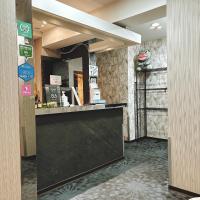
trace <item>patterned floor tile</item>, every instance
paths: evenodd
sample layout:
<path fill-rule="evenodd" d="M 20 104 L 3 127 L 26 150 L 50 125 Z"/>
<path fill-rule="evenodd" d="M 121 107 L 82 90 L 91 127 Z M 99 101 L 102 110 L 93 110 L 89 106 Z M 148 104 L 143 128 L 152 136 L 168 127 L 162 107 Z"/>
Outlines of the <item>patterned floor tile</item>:
<path fill-rule="evenodd" d="M 187 200 L 191 197 L 168 189 L 168 177 L 167 146 L 167 142 L 163 140 L 149 139 L 144 139 L 136 142 L 125 144 L 125 159 L 97 171 L 93 173 L 80 178 L 72 182 L 66 184 L 60 187 L 38 196 L 38 200 L 110 200 Z"/>

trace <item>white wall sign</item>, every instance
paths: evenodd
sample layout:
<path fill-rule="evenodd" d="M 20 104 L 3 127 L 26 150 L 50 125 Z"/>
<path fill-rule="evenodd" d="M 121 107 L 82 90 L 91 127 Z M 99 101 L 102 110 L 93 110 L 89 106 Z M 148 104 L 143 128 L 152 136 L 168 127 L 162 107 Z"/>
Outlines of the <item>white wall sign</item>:
<path fill-rule="evenodd" d="M 50 84 L 53 85 L 62 85 L 62 81 L 61 76 L 54 75 L 50 75 Z"/>
<path fill-rule="evenodd" d="M 98 77 L 98 66 L 93 65 L 89 65 L 89 76 Z"/>

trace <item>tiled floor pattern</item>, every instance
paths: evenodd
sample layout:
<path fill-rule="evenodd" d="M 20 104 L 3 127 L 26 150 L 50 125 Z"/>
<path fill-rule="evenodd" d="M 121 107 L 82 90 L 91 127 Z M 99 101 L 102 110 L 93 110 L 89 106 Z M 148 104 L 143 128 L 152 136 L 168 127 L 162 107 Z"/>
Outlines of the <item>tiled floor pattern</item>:
<path fill-rule="evenodd" d="M 99 170 L 94 173 L 90 174 L 70 183 L 63 185 L 63 186 L 43 194 L 38 197 L 39 200 L 113 200 L 177 200 L 186 200 L 191 197 L 168 189 L 167 143 L 168 142 L 161 140 L 149 139 L 145 139 L 137 142 L 125 144 L 125 159 L 121 161 Z"/>
<path fill-rule="evenodd" d="M 36 200 L 37 195 L 36 194 L 37 189 L 36 182 L 37 184 L 37 180 L 36 169 L 37 171 L 36 164 L 36 160 L 35 158 L 31 158 L 31 159 L 22 160 L 22 200 Z"/>

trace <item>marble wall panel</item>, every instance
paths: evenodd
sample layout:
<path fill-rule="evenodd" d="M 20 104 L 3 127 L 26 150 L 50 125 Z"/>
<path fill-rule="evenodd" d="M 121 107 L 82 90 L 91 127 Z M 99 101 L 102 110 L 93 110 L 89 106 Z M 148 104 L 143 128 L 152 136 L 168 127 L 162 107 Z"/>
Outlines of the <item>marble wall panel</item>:
<path fill-rule="evenodd" d="M 140 45 L 135 45 L 128 48 L 128 69 L 135 69 L 135 65 L 134 61 L 141 48 L 142 49 L 149 49 L 151 52 L 151 65 L 147 68 L 163 68 L 167 67 L 167 53 L 166 38 L 157 40 L 145 42 Z M 151 137 L 162 138 L 167 138 L 167 112 L 162 112 L 162 116 L 160 119 L 160 111 L 147 111 L 147 136 Z M 146 107 L 167 108 L 167 93 L 164 91 L 147 91 L 146 96 Z M 167 71 L 159 72 L 147 73 L 146 82 L 146 88 L 167 88 Z M 134 133 L 134 128 L 130 126 L 130 134 L 132 134 L 132 138 L 134 138 L 134 135 L 139 135 L 140 137 L 144 136 L 145 132 L 145 122 L 144 115 L 143 111 L 139 110 L 138 113 L 138 124 L 138 130 L 137 128 L 138 133 Z M 138 93 L 138 107 L 143 109 L 144 105 L 144 91 L 140 90 Z M 135 94 L 130 90 L 128 97 L 129 105 L 133 107 L 133 103 L 136 108 L 135 98 Z M 144 88 L 144 76 L 140 72 L 137 79 L 138 83 L 138 88 Z M 135 71 L 132 76 L 128 80 L 128 87 L 131 88 L 133 87 L 135 79 Z M 133 113 L 133 109 L 129 109 L 129 115 L 132 116 L 132 124 L 137 118 Z"/>
<path fill-rule="evenodd" d="M 145 42 L 140 45 L 136 45 L 116 50 L 109 51 L 102 53 L 96 54 L 96 63 L 99 68 L 99 73 L 98 84 L 101 90 L 101 97 L 106 100 L 108 104 L 121 103 L 128 103 L 128 109 L 129 139 L 134 140 L 138 135 L 141 137 L 145 135 L 145 128 L 144 111 L 140 110 L 138 116 L 138 122 L 136 120 L 136 90 L 135 83 L 136 79 L 135 72 L 135 56 L 139 53 L 140 49 L 150 49 L 152 56 L 151 60 L 152 60 L 150 68 L 156 68 L 167 67 L 167 61 L 166 38 L 157 40 Z M 162 138 L 167 138 L 166 133 L 166 128 L 160 128 L 159 123 L 163 124 L 167 124 L 167 113 L 162 112 L 163 117 L 156 123 L 153 123 L 157 119 L 156 114 L 160 116 L 159 112 L 152 111 L 153 113 L 152 115 L 150 110 L 147 113 L 147 136 Z M 160 87 L 165 88 L 167 84 L 167 75 L 166 71 L 162 72 L 151 73 L 147 75 L 146 83 L 148 88 L 158 88 Z M 162 107 L 167 108 L 167 96 L 165 92 L 161 91 L 155 92 L 147 92 L 147 106 Z M 144 91 L 141 90 L 138 94 L 138 108 L 144 108 Z M 139 88 L 144 88 L 144 74 L 140 73 L 138 76 Z M 155 124 L 157 125 L 157 129 L 154 128 Z M 137 124 L 140 126 L 136 129 Z M 154 135 L 152 132 L 154 129 Z"/>
<path fill-rule="evenodd" d="M 165 112 L 157 111 L 147 111 L 147 124 L 148 130 L 147 132 L 149 137 L 153 137 L 158 138 L 165 139 L 167 138 L 168 124 L 166 123 L 168 119 L 166 118 L 168 117 Z"/>
<path fill-rule="evenodd" d="M 110 104 L 127 103 L 128 101 L 128 78 L 127 80 L 128 74 L 128 52 L 127 48 L 121 48 L 123 49 L 119 49 L 96 54 L 96 61 L 97 65 L 99 68 L 99 73 L 98 84 L 101 91 L 101 95 L 102 99 L 104 99 Z"/>

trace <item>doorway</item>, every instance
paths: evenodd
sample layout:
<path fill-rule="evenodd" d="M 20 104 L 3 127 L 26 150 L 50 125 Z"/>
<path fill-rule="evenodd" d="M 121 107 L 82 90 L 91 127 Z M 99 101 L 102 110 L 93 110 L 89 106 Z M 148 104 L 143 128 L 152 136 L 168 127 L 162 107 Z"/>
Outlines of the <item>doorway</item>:
<path fill-rule="evenodd" d="M 85 104 L 84 103 L 84 99 L 83 84 L 83 80 L 84 82 L 83 77 L 83 72 L 81 71 L 74 71 L 74 86 L 78 94 L 80 101 L 81 105 Z M 76 100 L 76 105 L 78 105 L 78 103 Z"/>

